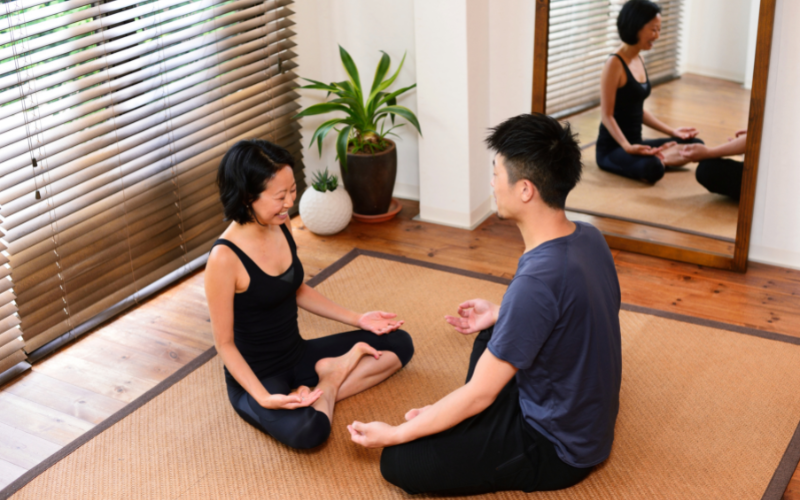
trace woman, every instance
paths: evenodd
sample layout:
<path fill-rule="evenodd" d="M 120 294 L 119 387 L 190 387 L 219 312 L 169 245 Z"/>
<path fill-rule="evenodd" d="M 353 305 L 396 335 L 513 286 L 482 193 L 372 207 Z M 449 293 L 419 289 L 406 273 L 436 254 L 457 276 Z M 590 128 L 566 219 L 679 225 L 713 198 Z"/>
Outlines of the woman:
<path fill-rule="evenodd" d="M 226 219 L 233 221 L 212 248 L 205 271 L 205 287 L 216 348 L 224 363 L 228 397 L 235 410 L 244 420 L 283 443 L 294 448 L 312 448 L 324 442 L 329 436 L 335 403 L 380 383 L 405 365 L 414 354 L 411 337 L 399 328 L 404 322 L 395 320 L 396 315 L 380 311 L 358 314 L 331 301 L 303 282 L 303 271 L 289 227 L 288 210 L 293 206 L 296 195 L 292 156 L 281 147 L 261 140 L 239 141 L 224 156 L 218 170 L 217 181 Z M 297 306 L 311 312 L 361 329 L 306 341 L 299 335 Z"/>
<path fill-rule="evenodd" d="M 622 176 L 654 183 L 663 177 L 666 166 L 679 166 L 687 162 L 678 155 L 672 155 L 669 161 L 665 161 L 664 151 L 677 143 L 703 143 L 696 137 L 697 129 L 689 127 L 672 128 L 660 121 L 643 107 L 644 100 L 650 95 L 651 87 L 644 64 L 639 54 L 644 50 L 650 50 L 660 34 L 661 24 L 660 7 L 649 0 L 630 0 L 622 8 L 616 23 L 623 45 L 606 61 L 601 78 L 601 123 L 596 146 L 596 158 L 598 166 L 602 169 Z M 672 137 L 666 139 L 642 140 L 642 123 Z"/>

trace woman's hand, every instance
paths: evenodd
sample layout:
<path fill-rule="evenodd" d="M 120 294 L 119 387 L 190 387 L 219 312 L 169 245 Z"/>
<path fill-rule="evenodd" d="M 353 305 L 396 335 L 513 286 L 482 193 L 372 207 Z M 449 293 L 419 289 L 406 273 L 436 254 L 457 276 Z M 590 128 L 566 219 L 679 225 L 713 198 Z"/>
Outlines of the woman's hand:
<path fill-rule="evenodd" d="M 380 335 L 394 331 L 404 324 L 404 320 L 394 321 L 392 320 L 398 316 L 395 314 L 382 311 L 373 311 L 362 314 L 358 319 L 357 326 L 362 329 Z"/>
<path fill-rule="evenodd" d="M 459 332 L 463 334 L 472 334 L 488 328 L 492 326 L 496 323 L 499 312 L 499 306 L 483 299 L 475 299 L 464 302 L 458 306 L 458 317 L 447 315 L 445 317 L 446 321 L 454 327 Z"/>
<path fill-rule="evenodd" d="M 355 420 L 352 424 L 347 426 L 348 431 L 350 432 L 352 441 L 367 448 L 377 448 L 390 446 L 401 443 L 397 435 L 397 428 L 382 422 L 361 423 Z"/>
<path fill-rule="evenodd" d="M 693 127 L 680 127 L 672 130 L 670 136 L 677 137 L 684 140 L 690 139 L 696 137 L 698 134 L 698 130 Z"/>
<path fill-rule="evenodd" d="M 320 389 L 316 389 L 312 392 L 307 386 L 302 386 L 288 395 L 276 394 L 271 394 L 261 401 L 258 402 L 262 407 L 275 410 L 280 409 L 287 410 L 291 410 L 311 405 L 319 399 L 324 392 Z"/>
<path fill-rule="evenodd" d="M 696 162 L 703 160 L 710 157 L 709 152 L 709 148 L 703 144 L 690 144 L 682 147 L 680 151 L 680 155 L 684 158 L 689 161 Z"/>
<path fill-rule="evenodd" d="M 658 147 L 654 147 L 642 144 L 637 144 L 629 145 L 624 148 L 625 152 L 632 155 L 653 156 L 657 156 L 663 160 L 663 156 L 662 151 L 677 144 L 673 141 Z"/>

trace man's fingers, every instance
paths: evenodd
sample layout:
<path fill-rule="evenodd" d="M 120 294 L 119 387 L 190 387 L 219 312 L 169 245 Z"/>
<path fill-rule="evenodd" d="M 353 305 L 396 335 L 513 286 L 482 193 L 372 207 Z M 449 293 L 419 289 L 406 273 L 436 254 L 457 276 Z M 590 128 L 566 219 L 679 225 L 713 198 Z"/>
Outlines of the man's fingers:
<path fill-rule="evenodd" d="M 472 299 L 464 302 L 459 305 L 459 309 L 466 309 L 474 307 L 474 303 L 475 301 L 476 300 Z"/>

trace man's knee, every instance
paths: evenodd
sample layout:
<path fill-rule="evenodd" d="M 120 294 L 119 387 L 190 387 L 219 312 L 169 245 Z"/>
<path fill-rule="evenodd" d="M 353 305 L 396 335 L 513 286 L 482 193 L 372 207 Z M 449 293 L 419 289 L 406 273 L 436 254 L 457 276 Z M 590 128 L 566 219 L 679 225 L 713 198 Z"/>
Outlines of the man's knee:
<path fill-rule="evenodd" d="M 407 479 L 409 476 L 407 469 L 409 462 L 408 457 L 403 457 L 404 444 L 385 448 L 381 454 L 380 465 L 380 470 L 383 477 L 386 481 L 402 489 L 411 495 L 419 492 L 413 490 Z"/>

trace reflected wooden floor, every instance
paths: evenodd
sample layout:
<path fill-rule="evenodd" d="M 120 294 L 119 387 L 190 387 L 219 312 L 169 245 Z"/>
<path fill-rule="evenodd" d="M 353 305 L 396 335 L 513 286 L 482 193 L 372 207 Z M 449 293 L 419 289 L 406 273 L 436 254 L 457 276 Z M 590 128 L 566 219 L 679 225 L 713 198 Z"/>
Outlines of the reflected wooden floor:
<path fill-rule="evenodd" d="M 51 355 L 19 379 L 0 389 L 0 488 L 161 381 L 213 344 L 203 289 L 203 271 L 199 271 Z M 613 250 L 624 302 L 800 337 L 800 272 L 752 263 L 747 274 L 738 274 Z M 355 247 L 511 278 L 524 245 L 514 224 L 491 217 L 472 232 L 411 220 L 418 212 L 418 202 L 403 201 L 403 210 L 395 220 L 375 226 L 353 222 L 343 233 L 328 237 L 318 237 L 305 230 L 299 217 L 292 221 L 307 280 Z M 796 473 L 784 499 L 800 500 L 800 474 Z"/>
<path fill-rule="evenodd" d="M 599 170 L 596 164 L 594 143 L 600 122 L 599 107 L 566 118 L 578 133 L 584 149 L 584 173 L 581 181 L 569 196 L 567 206 L 573 210 L 658 224 L 730 240 L 735 238 L 738 215 L 738 203 L 723 196 L 710 193 L 696 181 L 694 172 L 696 164 L 670 170 L 654 186 Z M 750 92 L 734 82 L 688 74 L 679 79 L 654 87 L 652 94 L 645 102 L 645 107 L 664 122 L 674 126 L 694 126 L 700 130 L 699 136 L 709 145 L 716 145 L 726 142 L 737 130 L 746 128 L 748 116 Z M 643 126 L 643 138 L 658 138 L 667 136 Z"/>

